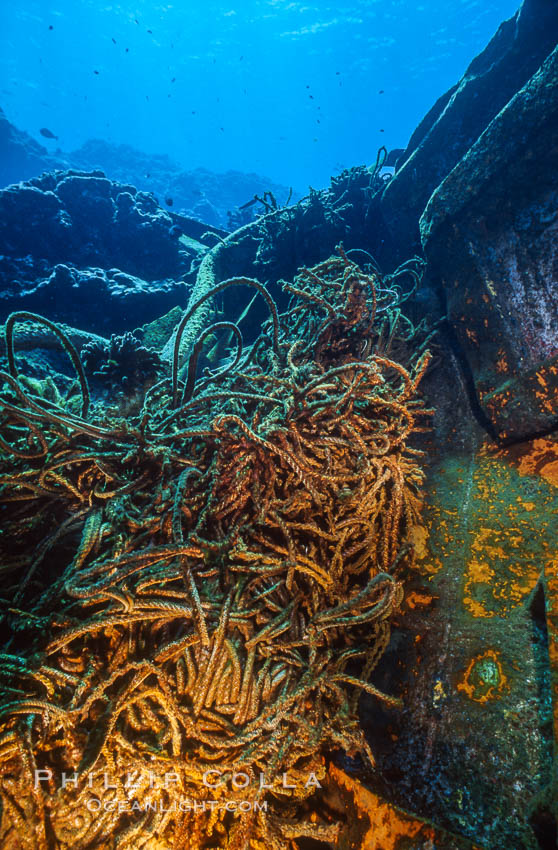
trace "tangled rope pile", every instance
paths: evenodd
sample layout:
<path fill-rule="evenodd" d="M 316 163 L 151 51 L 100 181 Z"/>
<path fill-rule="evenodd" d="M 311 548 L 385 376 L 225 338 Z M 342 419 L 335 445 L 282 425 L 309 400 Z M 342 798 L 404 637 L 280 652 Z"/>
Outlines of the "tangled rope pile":
<path fill-rule="evenodd" d="M 73 344 L 57 332 L 81 378 L 81 412 L 28 388 L 18 376 L 13 350 L 13 327 L 29 314 L 14 314 L 6 325 L 9 371 L 0 374 L 3 463 L 0 477 L 3 517 L 4 626 L 11 634 L 0 664 L 7 697 L 0 711 L 0 792 L 3 803 L 0 838 L 3 848 L 91 850 L 105 848 L 296 848 L 295 837 L 305 835 L 335 843 L 340 824 L 312 814 L 309 800 L 325 775 L 325 755 L 336 748 L 374 758 L 359 727 L 356 702 L 362 690 L 391 705 L 399 703 L 368 681 L 389 640 L 389 623 L 403 596 L 395 567 L 413 558 L 404 541 L 419 520 L 421 474 L 418 452 L 407 445 L 428 412 L 415 394 L 430 357 L 399 308 L 402 281 L 416 281 L 421 270 L 412 262 L 385 280 L 373 269 L 363 272 L 342 250 L 285 286 L 292 300 L 281 317 L 264 287 L 244 277 L 223 282 L 197 303 L 236 283 L 251 287 L 266 299 L 271 314 L 258 339 L 245 351 L 238 326 L 221 321 L 202 334 L 180 378 L 180 336 L 196 304 L 178 327 L 172 375 L 149 389 L 141 413 L 131 422 L 90 406 L 87 383 Z M 237 351 L 219 372 L 196 376 L 204 340 L 208 333 L 229 333 Z"/>

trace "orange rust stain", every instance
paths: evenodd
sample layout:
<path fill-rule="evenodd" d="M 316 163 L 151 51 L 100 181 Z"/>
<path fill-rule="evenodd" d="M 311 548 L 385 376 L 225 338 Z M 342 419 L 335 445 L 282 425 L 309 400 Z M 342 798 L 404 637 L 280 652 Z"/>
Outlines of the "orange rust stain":
<path fill-rule="evenodd" d="M 516 450 L 505 449 L 498 452 L 499 456 L 505 456 L 511 459 L 516 466 L 520 475 L 539 475 L 551 485 L 558 487 L 558 442 L 548 438 L 540 438 L 513 448 Z"/>
<path fill-rule="evenodd" d="M 428 531 L 423 525 L 413 525 L 408 534 L 408 540 L 413 545 L 416 557 L 420 559 L 425 558 L 428 553 L 427 543 L 428 537 Z"/>
<path fill-rule="evenodd" d="M 407 595 L 406 599 L 406 603 L 409 608 L 414 609 L 418 606 L 426 606 L 432 603 L 434 597 L 431 595 L 425 593 L 421 593 L 414 591 Z"/>
<path fill-rule="evenodd" d="M 385 801 L 339 769 L 332 765 L 330 769 L 330 775 L 335 783 L 352 793 L 356 807 L 368 818 L 370 825 L 362 840 L 361 850 L 397 850 L 400 840 L 404 838 L 414 838 L 418 836 L 425 840 L 433 840 L 435 836 L 434 829 L 429 825 L 398 809 Z"/>
<path fill-rule="evenodd" d="M 475 618 L 490 618 L 496 615 L 496 612 L 491 612 L 479 602 L 470 597 L 464 598 L 464 603 L 471 615 Z"/>
<path fill-rule="evenodd" d="M 536 506 L 534 502 L 528 501 L 526 501 L 522 500 L 518 495 L 517 500 L 518 504 L 525 510 L 529 512 L 533 511 L 534 510 Z"/>
<path fill-rule="evenodd" d="M 467 576 L 470 581 L 479 582 L 483 583 L 484 582 L 489 583 L 495 574 L 494 571 L 487 563 L 471 560 L 468 565 Z"/>
<path fill-rule="evenodd" d="M 558 460 L 545 464 L 540 471 L 540 475 L 551 484 L 554 486 L 558 486 Z"/>
<path fill-rule="evenodd" d="M 464 692 L 472 701 L 483 703 L 500 698 L 505 691 L 509 690 L 508 678 L 505 676 L 499 656 L 494 650 L 490 649 L 471 659 L 462 679 L 457 685 L 457 690 Z"/>
<path fill-rule="evenodd" d="M 513 491 L 519 484 L 514 484 L 509 461 L 515 466 L 526 462 L 532 453 L 518 453 L 516 449 L 497 449 L 484 445 L 479 454 L 479 462 L 474 475 L 474 501 L 483 506 L 474 515 L 469 542 L 469 555 L 464 574 L 462 601 L 466 609 L 475 618 L 489 618 L 506 615 L 514 608 L 523 603 L 540 578 L 540 559 L 535 555 L 531 558 L 533 535 L 537 535 L 538 550 L 548 548 L 548 542 L 545 538 L 548 516 L 544 502 L 527 500 Z M 543 448 L 546 453 L 539 466 L 548 472 L 549 459 L 547 442 L 537 448 L 540 462 Z M 558 454 L 550 456 L 558 463 Z M 540 515 L 542 526 L 537 522 Z"/>
<path fill-rule="evenodd" d="M 505 354 L 502 354 L 496 361 L 496 370 L 499 372 L 508 372 L 508 365 L 507 360 Z"/>

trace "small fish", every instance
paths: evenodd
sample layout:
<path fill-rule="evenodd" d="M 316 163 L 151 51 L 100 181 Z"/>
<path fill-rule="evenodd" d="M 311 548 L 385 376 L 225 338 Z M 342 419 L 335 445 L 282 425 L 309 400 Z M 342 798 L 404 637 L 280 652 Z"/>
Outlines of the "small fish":
<path fill-rule="evenodd" d="M 379 130 L 380 133 L 384 133 L 385 131 L 383 128 Z"/>
<path fill-rule="evenodd" d="M 173 198 L 170 196 L 169 196 L 165 198 L 165 203 L 169 206 L 173 206 Z"/>
<path fill-rule="evenodd" d="M 380 89 L 378 93 L 379 95 L 380 93 L 380 95 L 385 93 L 383 89 Z"/>
<path fill-rule="evenodd" d="M 176 81 L 176 77 L 174 77 L 171 79 L 171 83 L 174 83 Z"/>
<path fill-rule="evenodd" d="M 54 28 L 52 24 L 51 25 L 50 24 L 48 28 L 51 32 Z"/>
<path fill-rule="evenodd" d="M 152 30 L 148 29 L 147 32 L 147 33 L 152 34 Z"/>
<path fill-rule="evenodd" d="M 58 140 L 58 136 L 54 135 L 48 128 L 41 128 L 39 131 L 41 135 L 45 138 L 53 140 Z"/>
<path fill-rule="evenodd" d="M 117 43 L 115 39 L 114 38 L 113 36 L 111 39 L 114 44 L 116 44 Z"/>
<path fill-rule="evenodd" d="M 93 72 L 95 75 L 99 75 L 99 71 L 98 70 L 94 70 Z"/>

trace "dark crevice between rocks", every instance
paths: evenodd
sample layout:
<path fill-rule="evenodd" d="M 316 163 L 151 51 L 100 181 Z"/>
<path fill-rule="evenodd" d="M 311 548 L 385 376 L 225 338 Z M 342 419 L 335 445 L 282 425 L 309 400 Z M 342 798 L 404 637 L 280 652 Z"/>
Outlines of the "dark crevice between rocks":
<path fill-rule="evenodd" d="M 536 811 L 531 818 L 531 826 L 535 835 L 536 839 L 541 850 L 555 850 L 558 846 L 558 831 L 555 817 L 548 808 L 541 808 Z"/>
<path fill-rule="evenodd" d="M 510 446 L 532 440 L 547 437 L 558 433 L 558 425 L 513 437 L 503 438 L 499 436 L 493 424 L 481 406 L 476 389 L 472 370 L 454 329 L 447 315 L 447 306 L 445 289 L 439 280 L 433 280 L 432 284 L 436 291 L 441 304 L 441 311 L 443 318 L 440 322 L 440 333 L 455 357 L 462 373 L 471 411 L 476 420 L 479 424 L 495 442 L 502 446 Z"/>
<path fill-rule="evenodd" d="M 448 316 L 447 301 L 447 293 L 439 277 L 434 274 L 432 269 L 427 265 L 425 277 L 436 294 L 439 304 L 439 333 L 454 356 L 461 371 L 471 412 L 475 419 L 494 441 L 498 441 L 497 433 L 492 423 L 485 413 L 480 404 L 476 390 L 473 374 L 469 363 Z"/>
<path fill-rule="evenodd" d="M 498 438 L 499 444 L 503 446 L 511 446 L 529 441 L 546 437 L 556 434 L 558 434 L 558 425 L 554 425 L 548 428 L 535 431 L 515 437 L 503 438 Z"/>
<path fill-rule="evenodd" d="M 550 676 L 551 665 L 550 667 L 549 641 L 546 618 L 546 602 L 543 582 L 540 580 L 532 596 L 529 608 L 532 624 L 532 641 L 537 681 L 540 731 L 549 754 L 547 776 L 542 776 L 543 781 L 550 782 L 552 777 L 553 725 L 552 702 L 552 690 Z"/>
<path fill-rule="evenodd" d="M 536 663 L 537 684 L 539 693 L 539 719 L 542 738 L 546 740 L 548 745 L 549 761 L 547 775 L 541 777 L 545 786 L 532 802 L 529 823 L 539 846 L 540 850 L 555 850 L 558 846 L 558 825 L 551 803 L 551 780 L 553 745 L 552 712 L 552 697 L 550 675 L 549 641 L 546 618 L 546 599 L 543 581 L 539 581 L 533 593 L 529 607 L 532 623 L 532 640 Z"/>
<path fill-rule="evenodd" d="M 498 440 L 496 431 L 491 421 L 486 415 L 479 402 L 475 387 L 473 375 L 468 361 L 458 340 L 455 332 L 447 317 L 442 322 L 440 326 L 440 333 L 456 359 L 461 371 L 472 415 L 480 425 L 494 441 Z"/>

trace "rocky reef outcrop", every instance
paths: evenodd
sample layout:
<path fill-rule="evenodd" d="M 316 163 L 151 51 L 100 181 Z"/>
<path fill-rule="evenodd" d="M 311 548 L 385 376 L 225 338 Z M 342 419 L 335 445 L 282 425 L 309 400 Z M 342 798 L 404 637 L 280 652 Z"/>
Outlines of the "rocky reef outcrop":
<path fill-rule="evenodd" d="M 476 398 L 492 430 L 500 439 L 514 440 L 552 430 L 558 426 L 558 332 L 555 313 L 558 297 L 558 52 L 556 48 L 524 87 L 506 105 L 433 194 L 420 220 L 421 234 L 432 278 L 441 289 L 449 320 L 471 373 Z"/>
<path fill-rule="evenodd" d="M 154 155 L 142 153 L 128 145 L 113 145 L 99 139 L 94 139 L 66 155 L 68 161 L 72 166 L 89 170 L 101 169 L 114 179 L 124 183 L 131 183 L 139 189 L 155 193 L 162 207 L 172 205 L 172 209 L 216 227 L 231 229 L 231 216 L 238 216 L 237 208 L 252 200 L 256 196 L 263 197 L 264 193 L 271 192 L 279 204 L 284 204 L 291 190 L 262 175 L 231 170 L 224 173 L 216 173 L 206 168 L 184 169 L 166 155 Z M 261 213 L 263 206 L 257 205 L 253 208 L 247 208 L 242 215 L 245 224 Z M 292 200 L 297 201 L 301 194 L 292 191 Z"/>
<path fill-rule="evenodd" d="M 501 26 L 485 50 L 471 63 L 462 80 L 437 103 L 416 130 L 394 176 L 380 198 L 383 240 L 378 252 L 393 260 L 416 250 L 424 251 L 429 262 L 424 283 L 439 294 L 441 304 L 432 299 L 429 308 L 445 316 L 458 347 L 476 409 L 488 430 L 501 439 L 516 440 L 546 432 L 558 426 L 558 334 L 554 317 L 558 291 L 558 262 L 556 250 L 558 133 L 558 8 L 548 0 L 526 0 L 517 14 Z"/>
<path fill-rule="evenodd" d="M 0 254 L 0 310 L 4 319 L 11 310 L 32 308 L 50 318 L 103 334 L 109 334 L 132 328 L 154 318 L 184 302 L 185 292 L 184 282 L 208 246 L 191 237 L 183 237 L 189 222 L 161 209 L 153 197 L 130 186 L 112 182 L 101 172 L 55 171 L 0 191 Z"/>
<path fill-rule="evenodd" d="M 9 122 L 4 112 L 0 108 L 0 187 L 39 177 L 43 172 L 71 170 L 85 172 L 101 171 L 116 182 L 134 186 L 137 190 L 155 195 L 162 208 L 217 228 L 232 229 L 255 219 L 266 208 L 264 203 L 249 203 L 257 197 L 263 198 L 270 193 L 278 204 L 284 204 L 288 196 L 295 202 L 301 194 L 262 175 L 231 170 L 220 174 L 205 168 L 185 169 L 166 155 L 147 154 L 127 145 L 113 144 L 100 139 L 91 139 L 74 151 L 69 152 L 58 149 L 51 153 L 28 134 Z"/>
<path fill-rule="evenodd" d="M 54 168 L 61 167 L 58 158 L 50 155 L 46 148 L 40 144 L 27 133 L 14 126 L 7 118 L 4 112 L 0 107 L 0 186 L 3 187 L 13 183 L 29 179 Z"/>
<path fill-rule="evenodd" d="M 133 186 L 111 182 L 102 171 L 82 172 L 70 171 L 47 173 L 26 183 L 8 187 L 0 193 L 0 214 L 3 223 L 2 232 L 3 253 L 13 256 L 31 255 L 45 259 L 52 263 L 69 262 L 82 267 L 94 265 L 104 268 L 118 268 L 125 272 L 138 275 L 147 281 L 165 277 L 178 277 L 189 269 L 189 255 L 177 238 L 180 234 L 170 214 L 162 210 L 151 195 L 136 190 Z"/>

